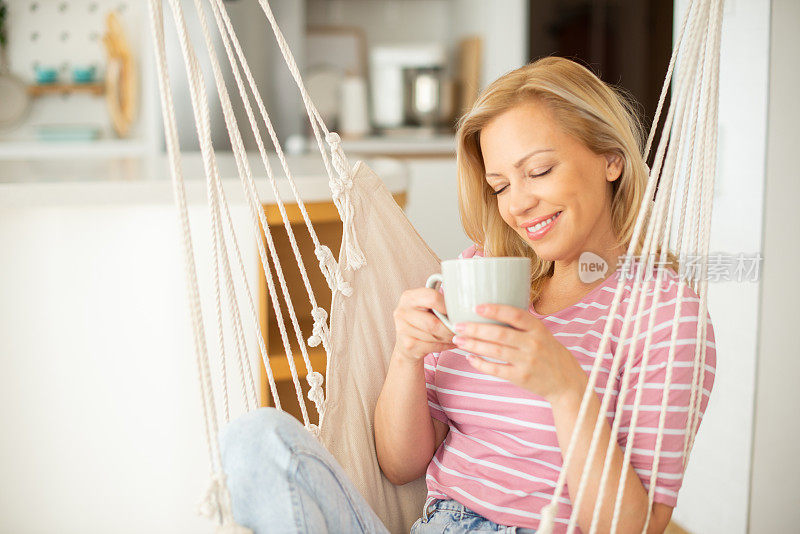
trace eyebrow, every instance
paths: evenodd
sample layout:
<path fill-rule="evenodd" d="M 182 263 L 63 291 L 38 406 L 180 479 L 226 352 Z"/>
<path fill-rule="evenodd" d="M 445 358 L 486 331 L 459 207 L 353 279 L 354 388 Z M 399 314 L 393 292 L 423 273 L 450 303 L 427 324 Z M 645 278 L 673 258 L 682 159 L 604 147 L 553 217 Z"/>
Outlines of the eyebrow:
<path fill-rule="evenodd" d="M 516 162 L 514 165 L 515 168 L 519 168 L 526 160 L 535 155 L 539 153 L 544 152 L 555 151 L 551 148 L 546 148 L 542 149 L 535 150 L 529 153 Z M 501 175 L 497 173 L 488 173 L 484 176 L 488 177 L 497 176 Z"/>

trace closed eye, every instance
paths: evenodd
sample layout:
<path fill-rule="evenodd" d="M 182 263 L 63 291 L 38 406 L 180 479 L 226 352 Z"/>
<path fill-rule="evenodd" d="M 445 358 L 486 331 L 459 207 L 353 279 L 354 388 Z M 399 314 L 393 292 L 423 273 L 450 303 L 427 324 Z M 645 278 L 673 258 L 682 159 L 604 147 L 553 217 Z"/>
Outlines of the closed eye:
<path fill-rule="evenodd" d="M 545 171 L 539 174 L 532 174 L 528 176 L 532 178 L 544 176 L 552 171 L 553 167 L 552 167 Z M 491 193 L 493 195 L 497 195 L 504 191 L 506 189 L 507 189 L 508 185 L 505 186 L 499 190 L 495 191 Z"/>

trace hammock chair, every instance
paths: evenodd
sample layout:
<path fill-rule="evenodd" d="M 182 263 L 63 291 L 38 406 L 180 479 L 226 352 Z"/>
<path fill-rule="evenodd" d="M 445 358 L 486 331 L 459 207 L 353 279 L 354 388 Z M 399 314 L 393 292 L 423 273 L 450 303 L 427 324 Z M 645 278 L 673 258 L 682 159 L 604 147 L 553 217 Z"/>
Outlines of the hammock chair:
<path fill-rule="evenodd" d="M 302 98 L 329 180 L 333 200 L 342 221 L 343 233 L 338 260 L 317 238 L 222 0 L 194 0 L 241 182 L 252 215 L 258 249 L 305 426 L 331 452 L 391 533 L 406 533 L 419 515 L 427 492 L 424 477 L 398 488 L 381 475 L 372 437 L 373 411 L 385 377 L 394 342 L 393 310 L 403 290 L 423 286 L 428 275 L 439 271 L 440 260 L 414 229 L 379 177 L 361 161 L 351 166 L 343 152 L 339 136 L 327 129 L 306 91 L 297 66 L 266 0 L 259 1 Z M 148 0 L 168 158 L 181 231 L 194 342 L 212 477 L 200 510 L 216 522 L 221 532 L 249 532 L 234 521 L 218 444 L 219 413 L 229 421 L 225 345 L 222 334 L 223 307 L 219 281 L 222 272 L 236 344 L 236 358 L 246 410 L 259 408 L 232 272 L 231 258 L 241 274 L 258 347 L 276 408 L 281 407 L 269 358 L 258 324 L 255 307 L 211 143 L 208 101 L 193 44 L 189 41 L 181 0 L 168 0 L 180 44 L 206 174 L 213 243 L 214 278 L 224 410 L 216 405 L 186 202 L 173 101 L 166 64 L 162 0 Z M 654 262 L 656 250 L 676 250 L 680 256 L 707 255 L 716 161 L 718 80 L 722 0 L 692 0 L 684 14 L 644 153 L 649 154 L 670 82 L 674 88 L 627 257 L 643 231 L 645 235 L 643 255 Z M 313 312 L 313 331 L 306 341 L 311 348 L 321 344 L 327 357 L 326 388 L 321 374 L 312 367 L 276 250 L 259 198 L 204 12 L 203 3 L 209 4 L 300 271 Z M 664 387 L 669 392 L 682 291 L 688 284 L 700 297 L 693 377 L 683 453 L 684 470 L 694 443 L 703 388 L 706 341 L 707 284 L 704 262 L 694 280 L 681 276 Z M 270 166 L 260 129 L 264 123 L 315 248 L 316 259 L 332 294 L 330 315 L 317 303 Z M 539 533 L 550 534 L 576 442 L 573 433 L 550 505 L 543 507 Z M 319 427 L 310 422 L 286 327 L 291 323 L 307 370 L 308 396 L 319 416 Z M 652 507 L 668 401 L 664 394 L 648 495 L 649 511 Z M 624 276 L 620 278 L 597 354 L 605 352 L 623 290 Z M 582 426 L 602 358 L 596 357 L 574 429 Z M 606 413 L 612 383 L 623 357 L 620 342 L 603 395 L 601 413 Z M 630 300 L 642 303 L 650 283 L 636 275 Z M 588 478 L 583 475 L 567 530 L 572 533 Z M 632 321 L 629 305 L 622 328 L 624 338 L 633 322 L 632 340 L 639 336 L 641 313 Z M 587 462 L 594 458 L 604 418 L 598 417 Z M 617 528 L 625 479 L 621 476 L 611 532 Z M 275 268 L 288 317 L 285 321 L 264 241 Z M 618 408 L 623 405 L 633 358 L 627 358 Z M 653 322 L 647 323 L 642 366 L 647 366 Z M 633 407 L 630 437 L 634 434 L 641 400 L 637 394 Z M 606 486 L 611 456 L 606 455 L 601 488 Z M 595 509 L 591 533 L 596 531 L 599 510 Z M 615 442 L 619 428 L 615 423 L 610 439 Z M 624 463 L 629 463 L 631 451 L 626 447 Z M 654 284 L 661 284 L 661 268 Z M 661 292 L 655 292 L 654 308 Z"/>

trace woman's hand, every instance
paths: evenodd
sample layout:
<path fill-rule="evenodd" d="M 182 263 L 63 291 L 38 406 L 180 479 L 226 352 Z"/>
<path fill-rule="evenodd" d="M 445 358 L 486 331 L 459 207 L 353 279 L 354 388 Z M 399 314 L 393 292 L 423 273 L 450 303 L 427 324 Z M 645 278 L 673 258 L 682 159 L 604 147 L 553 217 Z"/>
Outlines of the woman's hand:
<path fill-rule="evenodd" d="M 552 334 L 540 321 L 526 310 L 502 304 L 486 304 L 476 307 L 477 314 L 511 326 L 470 322 L 456 324 L 457 335 L 453 340 L 460 349 L 479 355 L 501 360 L 509 363 L 492 363 L 475 356 L 467 356 L 470 365 L 483 372 L 501 378 L 543 397 L 552 403 L 566 393 L 580 389 L 579 394 L 583 392 L 581 386 L 585 373 L 576 359 Z"/>
<path fill-rule="evenodd" d="M 453 334 L 430 310 L 434 309 L 446 315 L 445 303 L 443 294 L 434 289 L 423 287 L 404 291 L 400 297 L 398 305 L 393 313 L 395 325 L 396 336 L 395 353 L 404 358 L 413 361 L 422 360 L 427 354 L 452 349 L 456 347 L 452 342 Z"/>

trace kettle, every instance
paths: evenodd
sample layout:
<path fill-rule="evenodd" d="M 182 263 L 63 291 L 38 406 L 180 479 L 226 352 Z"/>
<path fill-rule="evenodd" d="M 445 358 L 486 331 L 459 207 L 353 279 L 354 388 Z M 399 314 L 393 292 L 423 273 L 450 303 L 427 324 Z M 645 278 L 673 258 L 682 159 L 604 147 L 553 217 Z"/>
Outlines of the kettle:
<path fill-rule="evenodd" d="M 446 61 L 446 51 L 441 43 L 407 43 L 372 47 L 370 54 L 370 87 L 372 110 L 371 117 L 373 125 L 383 131 L 406 127 L 409 123 L 424 124 L 438 123 L 437 113 L 432 109 L 440 106 L 441 95 L 448 93 L 442 90 L 445 83 L 442 75 Z M 415 92 L 415 96 L 408 95 L 411 91 Z M 412 111 L 415 106 L 418 110 Z"/>
<path fill-rule="evenodd" d="M 451 80 L 445 76 L 444 69 L 440 64 L 435 66 L 409 67 L 403 69 L 404 97 L 404 115 L 406 124 L 431 128 L 435 128 L 449 121 L 453 114 L 454 92 L 455 87 Z"/>

